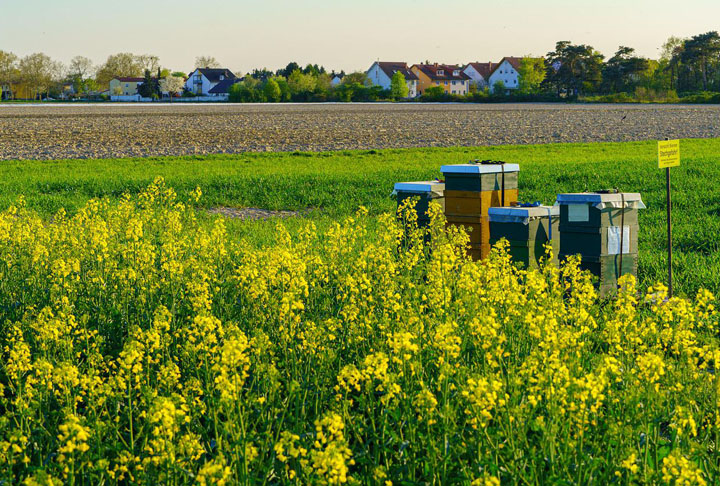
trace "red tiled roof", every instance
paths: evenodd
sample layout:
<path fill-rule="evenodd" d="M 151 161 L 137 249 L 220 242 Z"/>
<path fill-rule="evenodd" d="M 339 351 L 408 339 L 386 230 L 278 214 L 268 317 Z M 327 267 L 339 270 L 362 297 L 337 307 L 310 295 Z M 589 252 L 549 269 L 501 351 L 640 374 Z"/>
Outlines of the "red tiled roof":
<path fill-rule="evenodd" d="M 519 72 L 521 64 L 522 57 L 504 57 L 499 63 L 495 65 L 490 74 L 494 73 L 504 61 L 507 61 L 515 70 Z M 535 59 L 541 59 L 540 57 Z"/>
<path fill-rule="evenodd" d="M 442 80 L 458 80 L 465 81 L 471 78 L 463 72 L 461 67 L 456 65 L 432 64 L 416 64 L 412 67 L 416 67 L 433 81 Z M 453 74 L 455 71 L 459 71 L 457 75 Z M 438 71 L 442 71 L 442 74 L 438 74 Z"/>
<path fill-rule="evenodd" d="M 468 66 L 472 66 L 484 79 L 488 79 L 496 64 L 489 62 L 485 63 L 475 62 L 470 62 L 465 68 L 466 70 Z"/>
<path fill-rule="evenodd" d="M 405 62 L 377 62 L 381 70 L 390 78 L 392 78 L 396 71 L 400 71 L 404 76 L 406 80 L 416 80 L 418 79 L 415 73 L 413 73 Z"/>

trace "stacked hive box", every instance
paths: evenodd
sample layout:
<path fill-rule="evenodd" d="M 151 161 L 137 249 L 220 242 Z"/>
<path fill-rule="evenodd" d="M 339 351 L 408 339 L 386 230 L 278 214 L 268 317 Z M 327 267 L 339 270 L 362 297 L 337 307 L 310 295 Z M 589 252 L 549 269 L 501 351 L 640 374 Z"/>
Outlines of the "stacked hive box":
<path fill-rule="evenodd" d="M 560 211 L 558 206 L 541 206 L 519 207 L 494 207 L 489 209 L 489 220 L 490 242 L 491 247 L 504 237 L 509 243 L 509 253 L 513 261 L 520 263 L 526 268 L 538 268 L 541 259 L 546 255 L 545 244 L 551 242 L 553 249 L 553 262 L 557 265 L 557 254 L 559 243 L 559 217 Z"/>
<path fill-rule="evenodd" d="M 440 168 L 445 178 L 445 214 L 449 225 L 461 226 L 469 230 L 471 245 L 468 253 L 474 260 L 486 258 L 490 250 L 490 237 L 488 211 L 490 207 L 501 206 L 510 206 L 518 201 L 518 178 L 519 166 L 515 164 L 497 164 L 468 163 L 470 164 L 446 165 Z"/>
<path fill-rule="evenodd" d="M 437 181 L 421 181 L 417 182 L 406 182 L 396 183 L 394 187 L 397 198 L 398 208 L 402 205 L 406 199 L 413 198 L 418 198 L 415 208 L 418 216 L 418 226 L 425 227 L 429 224 L 429 216 L 428 212 L 430 201 L 434 202 L 440 205 L 444 209 L 444 199 L 443 195 L 445 187 L 444 183 Z"/>
<path fill-rule="evenodd" d="M 637 275 L 638 253 L 638 210 L 645 208 L 639 193 L 577 193 L 573 194 L 558 194 L 557 203 L 560 207 L 560 260 L 572 255 L 580 254 L 581 258 L 581 268 L 589 271 L 599 278 L 599 294 L 604 297 L 616 291 L 618 278 L 626 273 Z"/>

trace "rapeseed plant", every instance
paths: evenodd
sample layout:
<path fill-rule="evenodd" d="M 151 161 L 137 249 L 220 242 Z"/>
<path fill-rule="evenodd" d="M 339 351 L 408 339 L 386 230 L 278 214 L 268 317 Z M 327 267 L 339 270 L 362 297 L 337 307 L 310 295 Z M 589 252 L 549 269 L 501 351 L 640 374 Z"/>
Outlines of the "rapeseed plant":
<path fill-rule="evenodd" d="M 124 196 L 116 203 L 94 199 L 73 216 L 62 211 L 46 222 L 19 202 L 0 214 L 0 483 L 10 485 L 109 484 L 478 484 L 709 484 L 720 479 L 720 396 L 717 298 L 703 289 L 692 299 L 668 297 L 662 284 L 641 293 L 634 277 L 624 277 L 616 298 L 600 302 L 590 276 L 578 269 L 579 260 L 529 271 L 514 266 L 501 241 L 486 262 L 471 262 L 464 253 L 469 235 L 445 224 L 440 207 L 432 206 L 429 227 L 419 227 L 411 201 L 401 208 L 400 221 L 388 214 L 372 222 L 365 209 L 319 233 L 311 222 L 293 234 L 278 224 L 276 243 L 259 249 L 229 235 L 222 220 L 204 221 L 192 208 L 202 194 L 194 189 L 185 201 L 159 178 L 138 197 Z"/>

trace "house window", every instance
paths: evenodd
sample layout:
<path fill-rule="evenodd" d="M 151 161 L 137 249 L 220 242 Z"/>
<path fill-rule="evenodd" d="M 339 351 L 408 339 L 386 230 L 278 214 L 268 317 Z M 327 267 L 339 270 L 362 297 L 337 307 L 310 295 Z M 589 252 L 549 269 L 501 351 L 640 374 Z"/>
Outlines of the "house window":
<path fill-rule="evenodd" d="M 130 85 L 126 83 L 125 87 L 128 88 L 129 86 Z"/>
<path fill-rule="evenodd" d="M 456 85 L 457 83 L 457 81 L 452 81 L 452 85 Z"/>
<path fill-rule="evenodd" d="M 224 75 L 220 75 L 219 78 L 220 81 L 223 81 L 224 79 Z"/>
<path fill-rule="evenodd" d="M 437 73 L 437 75 L 444 75 L 444 70 L 438 70 Z"/>
<path fill-rule="evenodd" d="M 446 87 L 448 85 L 448 81 L 446 81 L 444 83 Z"/>
<path fill-rule="evenodd" d="M 459 74 L 459 70 L 454 70 L 453 73 L 454 76 L 458 76 Z"/>

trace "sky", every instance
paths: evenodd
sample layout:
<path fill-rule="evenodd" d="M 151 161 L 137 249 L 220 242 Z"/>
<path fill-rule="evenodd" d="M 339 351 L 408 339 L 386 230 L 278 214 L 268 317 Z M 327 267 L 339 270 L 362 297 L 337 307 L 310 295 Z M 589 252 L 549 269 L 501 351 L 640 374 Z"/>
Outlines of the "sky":
<path fill-rule="evenodd" d="M 720 1 L 716 0 L 516 0 L 110 0 L 0 0 L 0 49 L 22 56 L 41 51 L 66 64 L 76 55 L 84 55 L 100 65 L 110 54 L 121 52 L 158 55 L 163 68 L 191 72 L 196 56 L 213 55 L 222 65 L 240 73 L 264 67 L 274 70 L 290 62 L 322 64 L 329 70 L 366 71 L 375 60 L 454 63 L 498 61 L 505 56 L 544 55 L 561 39 L 590 45 L 609 57 L 621 45 L 634 47 L 640 55 L 657 59 L 662 44 L 671 35 L 683 37 L 720 29 Z"/>

